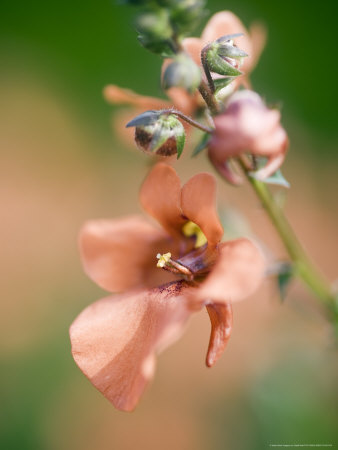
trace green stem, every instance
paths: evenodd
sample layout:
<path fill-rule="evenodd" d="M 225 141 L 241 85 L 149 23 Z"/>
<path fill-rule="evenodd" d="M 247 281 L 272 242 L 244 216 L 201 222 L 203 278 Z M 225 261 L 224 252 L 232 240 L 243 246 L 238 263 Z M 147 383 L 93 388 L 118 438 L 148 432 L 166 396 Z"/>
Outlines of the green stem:
<path fill-rule="evenodd" d="M 213 116 L 219 114 L 220 110 L 220 108 L 215 97 L 211 91 L 207 83 L 203 80 L 202 81 L 199 86 L 199 91 L 207 105 L 210 111 L 210 112 Z"/>
<path fill-rule="evenodd" d="M 337 317 L 338 311 L 337 304 L 337 300 L 331 290 L 329 285 L 309 259 L 309 258 L 285 216 L 282 210 L 276 203 L 270 191 L 265 183 L 250 176 L 246 167 L 242 165 L 247 178 L 260 200 L 281 238 L 295 267 L 296 273 L 302 280 L 321 300 L 332 313 Z"/>

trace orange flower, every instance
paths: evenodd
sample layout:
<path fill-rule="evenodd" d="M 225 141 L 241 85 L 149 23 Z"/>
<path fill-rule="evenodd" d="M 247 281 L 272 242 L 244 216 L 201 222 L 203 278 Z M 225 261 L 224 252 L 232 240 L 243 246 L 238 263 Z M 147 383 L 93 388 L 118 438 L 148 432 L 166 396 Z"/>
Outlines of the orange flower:
<path fill-rule="evenodd" d="M 288 146 L 288 138 L 286 133 L 280 122 L 280 112 L 277 110 L 271 110 L 267 108 L 258 94 L 252 91 L 244 90 L 232 95 L 227 103 L 225 112 L 219 115 L 214 118 L 215 129 L 208 147 L 209 158 L 219 172 L 228 178 L 230 173 L 228 165 L 229 158 L 237 157 L 245 153 L 249 153 L 256 156 L 266 157 L 268 161 L 265 167 L 256 172 L 256 177 L 262 179 L 270 176 L 280 167 L 284 160 Z"/>
<path fill-rule="evenodd" d="M 79 315 L 70 328 L 73 357 L 80 368 L 98 390 L 120 410 L 131 411 L 135 406 L 155 370 L 155 355 L 179 338 L 190 315 L 205 306 L 209 314 L 212 328 L 206 362 L 211 367 L 222 353 L 230 336 L 232 325 L 232 313 L 231 302 L 240 300 L 252 294 L 262 281 L 265 264 L 260 250 L 248 239 L 239 239 L 221 243 L 223 230 L 215 210 L 216 183 L 214 177 L 204 172 L 195 176 L 181 188 L 180 181 L 174 169 L 160 162 L 153 168 L 141 188 L 140 201 L 145 210 L 159 222 L 163 229 L 159 229 L 141 217 L 136 216 L 113 220 L 99 220 L 86 223 L 80 234 L 81 257 L 86 273 L 105 290 L 119 293 L 102 299 L 89 306 Z"/>

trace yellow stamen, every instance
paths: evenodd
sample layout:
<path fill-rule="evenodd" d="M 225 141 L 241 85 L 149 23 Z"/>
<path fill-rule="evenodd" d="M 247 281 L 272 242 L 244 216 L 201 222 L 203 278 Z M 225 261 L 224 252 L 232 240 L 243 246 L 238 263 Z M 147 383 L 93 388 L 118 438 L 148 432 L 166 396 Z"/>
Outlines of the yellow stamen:
<path fill-rule="evenodd" d="M 182 230 L 183 234 L 187 237 L 190 237 L 195 236 L 196 240 L 195 244 L 195 248 L 197 248 L 201 247 L 208 242 L 206 237 L 198 225 L 191 221 L 189 221 L 183 225 Z"/>
<path fill-rule="evenodd" d="M 168 253 L 162 254 L 162 256 L 159 252 L 156 257 L 157 257 L 158 261 L 157 263 L 157 267 L 162 268 L 168 263 L 171 258 L 171 254 L 169 251 Z"/>

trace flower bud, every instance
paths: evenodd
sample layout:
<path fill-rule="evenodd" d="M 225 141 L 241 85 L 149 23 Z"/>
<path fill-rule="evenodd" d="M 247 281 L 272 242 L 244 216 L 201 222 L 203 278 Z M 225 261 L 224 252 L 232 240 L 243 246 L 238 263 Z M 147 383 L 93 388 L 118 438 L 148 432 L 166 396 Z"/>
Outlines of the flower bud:
<path fill-rule="evenodd" d="M 126 125 L 129 127 L 135 126 L 135 141 L 138 147 L 145 152 L 165 156 L 171 156 L 177 153 L 177 158 L 179 158 L 183 150 L 185 141 L 185 134 L 184 127 L 174 114 L 163 113 L 160 111 L 147 111 L 134 119 Z"/>
<path fill-rule="evenodd" d="M 201 82 L 201 73 L 200 69 L 190 57 L 184 54 L 179 54 L 174 60 L 166 69 L 163 76 L 163 85 L 164 89 L 168 89 L 172 87 L 181 87 L 185 89 L 191 93 L 197 88 Z"/>
<path fill-rule="evenodd" d="M 167 9 L 160 9 L 155 12 L 146 12 L 138 16 L 135 24 L 136 28 L 139 33 L 138 39 L 141 44 L 150 51 L 165 56 L 170 56 L 173 54 L 171 46 L 171 40 L 174 33 L 170 22 L 170 18 Z"/>
<path fill-rule="evenodd" d="M 276 171 L 281 165 L 284 160 L 288 145 L 288 138 L 286 133 L 280 122 L 280 112 L 276 110 L 271 110 L 265 106 L 260 96 L 252 91 L 244 90 L 232 95 L 227 103 L 225 112 L 219 115 L 214 118 L 215 130 L 208 145 L 208 151 L 210 159 L 217 169 L 222 171 L 226 168 L 228 176 L 228 162 L 229 158 L 241 156 L 243 154 L 248 153 L 255 156 L 261 156 L 267 158 L 266 166 L 255 173 L 255 177 L 261 179 L 268 177 Z"/>
<path fill-rule="evenodd" d="M 209 44 L 206 56 L 207 61 L 210 71 L 214 72 L 220 75 L 233 77 L 243 74 L 239 69 L 242 63 L 244 57 L 248 56 L 246 53 L 235 46 L 232 39 L 241 35 L 235 34 L 237 35 L 232 35 L 224 36 Z"/>
<path fill-rule="evenodd" d="M 176 25 L 178 29 L 180 34 L 185 32 L 186 33 L 194 29 L 205 15 L 206 13 L 204 9 L 206 1 L 202 0 L 168 0 L 169 5 L 171 17 L 172 22 Z"/>

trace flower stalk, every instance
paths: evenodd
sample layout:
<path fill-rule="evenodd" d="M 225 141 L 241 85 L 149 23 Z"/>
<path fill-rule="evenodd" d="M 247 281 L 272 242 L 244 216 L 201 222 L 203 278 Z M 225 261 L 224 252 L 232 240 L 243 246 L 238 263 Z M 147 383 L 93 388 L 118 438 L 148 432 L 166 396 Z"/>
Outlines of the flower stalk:
<path fill-rule="evenodd" d="M 244 163 L 240 161 L 243 170 L 249 182 L 262 204 L 272 222 L 282 241 L 294 265 L 295 273 L 322 302 L 334 318 L 338 319 L 338 309 L 337 300 L 328 283 L 319 272 L 310 260 L 308 256 L 280 207 L 276 203 L 266 183 L 251 176 L 248 169 Z"/>
<path fill-rule="evenodd" d="M 191 125 L 198 129 L 207 133 L 211 133 L 215 130 L 214 129 L 210 127 L 208 127 L 196 121 L 189 116 L 185 115 L 185 114 L 178 110 L 172 109 L 161 110 L 161 114 L 173 114 L 179 117 L 186 122 Z"/>

